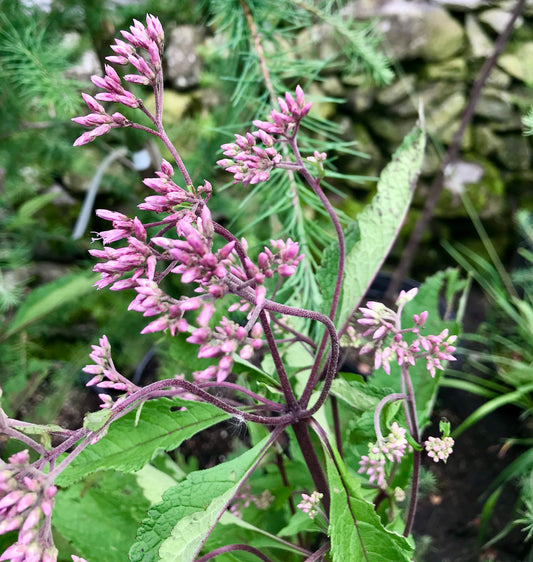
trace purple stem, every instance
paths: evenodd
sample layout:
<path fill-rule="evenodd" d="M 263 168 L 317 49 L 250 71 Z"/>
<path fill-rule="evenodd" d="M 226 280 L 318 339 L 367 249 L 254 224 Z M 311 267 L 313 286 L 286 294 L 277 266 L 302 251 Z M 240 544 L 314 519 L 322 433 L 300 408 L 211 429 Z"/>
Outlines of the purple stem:
<path fill-rule="evenodd" d="M 330 318 L 320 313 L 304 309 L 297 308 L 279 304 L 267 299 L 264 305 L 264 310 L 286 314 L 298 317 L 306 318 L 320 322 L 324 324 L 329 334 L 331 341 L 331 354 L 327 363 L 324 384 L 319 398 L 315 405 L 309 410 L 305 411 L 304 416 L 312 416 L 322 405 L 326 399 L 329 393 L 333 379 L 335 376 L 340 348 L 336 330 L 334 325 Z M 302 405 L 302 399 L 299 404 Z"/>
<path fill-rule="evenodd" d="M 329 517 L 331 500 L 330 497 L 328 481 L 317 455 L 316 450 L 311 440 L 309 432 L 309 427 L 305 421 L 291 424 L 305 461 L 307 465 L 314 483 L 317 491 L 323 494 L 322 501 L 326 515 Z"/>
<path fill-rule="evenodd" d="M 336 396 L 332 395 L 330 398 L 334 428 L 336 446 L 341 458 L 344 458 L 343 449 L 342 438 L 338 406 L 338 402 Z"/>
<path fill-rule="evenodd" d="M 206 562 L 212 559 L 221 554 L 234 551 L 243 551 L 251 553 L 264 562 L 273 562 L 270 558 L 263 554 L 257 549 L 249 545 L 243 544 L 233 544 L 220 547 L 214 550 L 209 553 L 202 556 L 195 561 L 198 562 Z"/>
<path fill-rule="evenodd" d="M 334 226 L 338 240 L 339 246 L 339 254 L 338 271 L 332 300 L 329 315 L 330 320 L 334 322 L 339 302 L 344 274 L 345 258 L 345 244 L 343 231 L 337 216 L 333 207 L 324 193 L 318 180 L 312 176 L 305 166 L 298 147 L 296 139 L 296 134 L 293 137 L 288 139 L 288 143 L 294 153 L 297 163 L 300 167 L 299 172 L 313 190 L 325 208 Z M 313 390 L 320 378 L 322 358 L 327 344 L 327 335 L 324 334 L 318 351 L 316 355 L 311 373 L 303 393 L 300 399 L 301 405 L 306 408 Z"/>
<path fill-rule="evenodd" d="M 211 382 L 207 382 L 197 385 L 201 388 L 214 388 L 212 387 L 221 388 L 227 388 L 232 389 L 247 395 L 253 399 L 263 403 L 268 406 L 271 410 L 276 411 L 280 411 L 284 410 L 284 406 L 261 396 L 241 386 L 234 383 L 228 382 Z"/>
<path fill-rule="evenodd" d="M 402 393 L 391 393 L 383 398 L 378 404 L 375 409 L 374 414 L 374 421 L 375 431 L 377 436 L 378 442 L 383 441 L 383 436 L 381 431 L 380 420 L 381 411 L 387 403 L 395 401 L 407 399 L 407 395 Z"/>
<path fill-rule="evenodd" d="M 299 405 L 294 393 L 287 374 L 269 322 L 268 318 L 264 310 L 260 313 L 259 318 L 267 343 L 269 347 L 271 354 L 285 399 L 288 407 L 290 411 L 295 412 L 299 411 Z"/>
<path fill-rule="evenodd" d="M 46 453 L 46 449 L 30 437 L 8 425 L 3 425 L 1 429 L 1 433 L 7 436 L 20 441 L 24 443 L 36 451 L 40 455 L 44 456 Z M 12 421 L 17 421 L 7 419 L 7 422 Z"/>
<path fill-rule="evenodd" d="M 153 89 L 155 98 L 156 114 L 155 116 L 141 104 L 140 108 L 157 127 L 157 132 L 149 128 L 139 124 L 133 123 L 132 127 L 158 136 L 168 149 L 176 163 L 185 181 L 188 192 L 192 192 L 194 188 L 192 181 L 185 165 L 179 154 L 167 135 L 162 122 L 163 100 L 163 73 L 161 68 L 157 73 L 155 83 Z"/>
<path fill-rule="evenodd" d="M 413 461 L 412 484 L 411 494 L 407 519 L 403 535 L 408 538 L 412 528 L 416 511 L 418 496 L 418 492 L 420 471 L 421 455 L 420 451 L 414 450 L 413 455 Z M 417 443 L 420 443 L 420 436 L 417 418 L 416 408 L 416 404 L 412 382 L 410 376 L 408 367 L 404 364 L 401 368 L 401 376 L 405 383 L 409 416 L 412 436 Z"/>
<path fill-rule="evenodd" d="M 320 562 L 322 561 L 325 554 L 329 551 L 331 547 L 331 543 L 328 541 L 327 543 L 323 545 L 314 553 L 303 562 Z"/>
<path fill-rule="evenodd" d="M 220 399 L 208 393 L 200 388 L 196 385 L 187 381 L 176 379 L 166 379 L 168 380 L 158 381 L 147 386 L 135 393 L 129 396 L 117 406 L 116 413 L 121 412 L 122 410 L 134 405 L 139 401 L 144 401 L 150 398 L 153 391 L 158 391 L 168 387 L 177 387 L 196 395 L 204 401 L 213 405 L 225 412 L 234 416 L 238 416 L 242 417 L 248 421 L 265 425 L 279 425 L 291 423 L 294 417 L 292 414 L 286 414 L 278 417 L 262 416 L 247 413 L 237 408 L 230 406 Z"/>

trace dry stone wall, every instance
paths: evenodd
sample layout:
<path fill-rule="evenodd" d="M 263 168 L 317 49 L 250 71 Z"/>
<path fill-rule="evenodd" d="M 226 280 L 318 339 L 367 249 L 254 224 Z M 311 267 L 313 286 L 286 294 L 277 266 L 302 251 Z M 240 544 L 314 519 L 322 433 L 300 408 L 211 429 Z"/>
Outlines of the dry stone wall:
<path fill-rule="evenodd" d="M 360 149 L 371 156 L 371 160 L 351 159 L 343 163 L 348 171 L 355 174 L 377 175 L 407 132 L 418 119 L 419 108 L 422 103 L 426 127 L 431 136 L 423 172 L 409 221 L 412 225 L 419 214 L 442 157 L 458 127 L 474 82 L 484 62 L 491 55 L 496 40 L 511 16 L 516 1 L 458 0 L 359 0 L 347 4 L 344 11 L 346 17 L 377 22 L 377 28 L 383 36 L 383 46 L 393 63 L 396 79 L 385 88 L 368 87 L 360 77 L 334 76 L 325 81 L 322 87 L 326 94 L 344 96 L 347 101 L 336 118 L 343 126 L 346 137 L 357 141 Z M 512 215 L 518 208 L 533 209 L 532 139 L 523 135 L 522 117 L 533 105 L 533 1 L 527 1 L 524 12 L 517 21 L 511 38 L 489 77 L 476 108 L 474 118 L 464 135 L 459 160 L 447 172 L 445 188 L 436 210 L 432 231 L 427 234 L 423 260 L 440 259 L 439 238 L 455 240 L 471 236 L 471 246 L 479 245 L 459 196 L 466 191 L 488 228 L 495 245 L 502 255 L 516 244 Z M 327 37 L 317 50 L 328 51 Z"/>

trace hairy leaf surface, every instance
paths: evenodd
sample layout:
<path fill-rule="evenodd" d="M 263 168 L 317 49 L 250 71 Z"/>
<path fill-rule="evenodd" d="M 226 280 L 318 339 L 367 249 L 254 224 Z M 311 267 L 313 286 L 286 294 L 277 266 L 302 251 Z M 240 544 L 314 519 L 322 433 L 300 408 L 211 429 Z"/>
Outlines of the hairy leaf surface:
<path fill-rule="evenodd" d="M 166 562 L 193 562 L 212 529 L 225 511 L 232 498 L 257 462 L 265 452 L 266 437 L 260 443 L 237 458 L 209 469 L 190 473 L 186 480 L 164 492 L 163 501 L 151 508 L 137 533 L 137 540 L 132 547 L 129 554 L 131 562 L 150 562 L 160 560 Z"/>
<path fill-rule="evenodd" d="M 111 424 L 107 435 L 95 444 L 84 449 L 56 480 L 59 486 L 67 486 L 86 475 L 99 470 L 114 469 L 129 472 L 138 470 L 152 458 L 157 451 L 173 449 L 198 432 L 228 418 L 227 414 L 209 404 L 176 399 L 162 398 L 144 403 L 136 425 L 136 411 L 133 411 Z M 187 410 L 181 411 L 182 406 Z"/>
<path fill-rule="evenodd" d="M 343 286 L 343 296 L 337 326 L 342 327 L 360 303 L 369 286 L 381 267 L 397 236 L 407 213 L 422 164 L 425 146 L 425 134 L 417 126 L 406 138 L 380 176 L 377 187 L 377 193 L 372 202 L 360 215 L 357 220 L 361 238 L 346 255 L 346 265 Z"/>
<path fill-rule="evenodd" d="M 327 455 L 327 471 L 331 494 L 331 504 L 329 533 L 331 540 L 333 562 L 343 562 L 350 560 L 361 562 L 410 562 L 413 548 L 408 539 L 385 528 L 382 524 L 380 518 L 374 509 L 373 503 L 365 499 L 361 492 L 359 480 L 350 476 L 339 457 L 336 459 L 337 465 Z"/>

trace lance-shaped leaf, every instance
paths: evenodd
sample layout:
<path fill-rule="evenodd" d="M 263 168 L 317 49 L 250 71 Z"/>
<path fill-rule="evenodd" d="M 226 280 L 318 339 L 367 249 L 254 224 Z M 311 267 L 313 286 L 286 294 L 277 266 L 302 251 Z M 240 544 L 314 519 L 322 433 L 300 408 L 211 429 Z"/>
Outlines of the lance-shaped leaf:
<path fill-rule="evenodd" d="M 329 534 L 331 541 L 331 551 L 333 555 L 333 562 L 343 562 L 350 560 L 361 562 L 409 562 L 412 558 L 413 547 L 408 539 L 384 527 L 379 516 L 375 511 L 373 503 L 363 498 L 360 486 L 360 480 L 351 476 L 346 469 L 340 457 L 336 455 L 335 462 L 326 452 L 328 480 L 331 492 L 331 502 Z"/>
<path fill-rule="evenodd" d="M 71 301 L 79 301 L 83 295 L 93 290 L 93 285 L 98 277 L 93 274 L 84 272 L 66 275 L 55 281 L 43 285 L 32 291 L 20 307 L 0 339 L 5 339 L 26 328 L 27 326 L 45 316 L 57 308 L 66 306 Z"/>
<path fill-rule="evenodd" d="M 397 236 L 405 218 L 422 164 L 425 146 L 425 134 L 417 126 L 406 138 L 380 176 L 377 187 L 377 193 L 372 202 L 359 216 L 357 220 L 361 239 L 346 253 L 345 272 L 342 293 L 342 302 L 336 326 L 342 327 L 359 305 L 364 295 L 388 254 Z"/>
<path fill-rule="evenodd" d="M 55 481 L 59 486 L 67 486 L 88 474 L 100 470 L 114 469 L 129 472 L 137 471 L 150 461 L 156 452 L 162 450 L 168 451 L 177 447 L 185 440 L 202 430 L 226 419 L 230 416 L 210 404 L 176 399 L 161 398 L 144 404 L 138 420 L 136 420 L 136 412 L 132 411 L 110 425 L 107 435 L 95 444 L 84 449 Z"/>
<path fill-rule="evenodd" d="M 161 502 L 150 509 L 137 534 L 137 540 L 129 551 L 130 562 L 193 562 L 213 528 L 226 510 L 233 497 L 264 455 L 272 442 L 271 436 L 264 439 L 257 445 L 237 458 L 209 469 L 190 473 L 186 480 L 166 491 Z"/>

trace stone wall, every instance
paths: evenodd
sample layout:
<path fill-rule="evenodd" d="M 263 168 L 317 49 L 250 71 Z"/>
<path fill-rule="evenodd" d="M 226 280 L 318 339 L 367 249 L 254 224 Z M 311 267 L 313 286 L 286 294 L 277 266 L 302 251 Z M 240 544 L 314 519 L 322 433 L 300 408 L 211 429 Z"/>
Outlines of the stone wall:
<path fill-rule="evenodd" d="M 350 77 L 336 77 L 323 83 L 326 93 L 345 96 L 347 103 L 340 118 L 348 137 L 358 141 L 360 149 L 372 156 L 371 160 L 351 159 L 346 165 L 349 172 L 376 175 L 385 164 L 405 134 L 417 120 L 419 103 L 423 104 L 426 127 L 431 136 L 424 169 L 409 221 L 414 222 L 445 151 L 458 127 L 473 84 L 484 61 L 492 53 L 495 41 L 509 19 L 516 1 L 456 0 L 417 1 L 395 0 L 360 0 L 346 5 L 346 16 L 361 19 L 378 18 L 377 26 L 384 37 L 384 47 L 394 64 L 396 78 L 389 86 L 379 89 L 365 87 L 362 83 L 350 85 Z M 488 227 L 491 236 L 502 253 L 514 243 L 511 216 L 519 208 L 533 209 L 533 199 L 531 163 L 532 151 L 531 137 L 524 137 L 521 119 L 533 104 L 533 2 L 529 1 L 517 22 L 510 40 L 490 75 L 475 111 L 475 115 L 463 138 L 460 159 L 447 177 L 444 191 L 435 213 L 434 236 L 456 238 L 466 222 L 466 213 L 458 196 L 465 189 Z"/>

